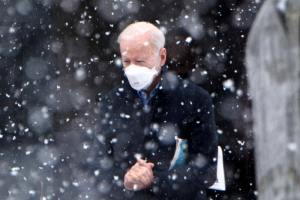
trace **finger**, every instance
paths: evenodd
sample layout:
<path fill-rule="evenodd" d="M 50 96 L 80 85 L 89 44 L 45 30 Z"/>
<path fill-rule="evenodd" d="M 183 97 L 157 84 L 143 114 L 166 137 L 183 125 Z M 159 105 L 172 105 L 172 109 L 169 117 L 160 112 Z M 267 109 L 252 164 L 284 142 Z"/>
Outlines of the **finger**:
<path fill-rule="evenodd" d="M 139 179 L 143 184 L 147 185 L 152 182 L 153 179 L 153 175 L 152 170 L 151 172 L 148 168 L 144 167 L 140 167 L 140 170 L 138 174 L 139 178 Z"/>
<path fill-rule="evenodd" d="M 138 182 L 140 181 L 142 184 L 148 184 L 151 180 L 152 174 L 149 170 L 148 168 L 140 166 L 140 167 L 129 171 L 128 176 L 128 177 L 132 179 L 133 181 Z"/>
<path fill-rule="evenodd" d="M 137 168 L 141 165 L 137 162 L 136 164 L 131 167 L 131 169 L 133 168 Z"/>
<path fill-rule="evenodd" d="M 144 184 L 142 185 L 145 186 L 149 185 L 150 181 L 151 180 L 147 178 L 149 177 L 143 177 L 145 176 L 141 177 L 140 178 L 140 183 Z"/>
<path fill-rule="evenodd" d="M 154 167 L 154 163 L 148 163 L 152 169 Z"/>
<path fill-rule="evenodd" d="M 126 178 L 126 183 L 128 183 L 132 185 L 136 185 L 137 188 L 140 188 L 140 184 L 142 186 L 148 185 L 150 181 L 151 180 L 147 177 L 140 174 L 137 174 L 133 173 L 129 175 L 128 178 L 127 180 Z"/>
<path fill-rule="evenodd" d="M 130 170 L 127 172 L 125 176 L 129 178 L 131 180 L 136 182 L 140 180 L 143 177 L 147 177 L 151 176 L 151 172 L 148 169 L 148 168 L 141 166 L 137 163 L 136 165 L 132 166 Z"/>
<path fill-rule="evenodd" d="M 134 183 L 139 181 L 140 177 L 139 177 L 138 173 L 132 172 L 128 172 L 130 173 L 126 174 L 127 176 L 125 177 L 129 179 L 127 179 L 128 181 L 129 182 Z"/>
<path fill-rule="evenodd" d="M 134 166 L 133 165 L 129 171 L 138 173 L 140 171 L 140 167 L 141 167 L 137 162 Z"/>
<path fill-rule="evenodd" d="M 132 170 L 130 174 L 131 176 L 138 177 L 139 181 L 142 177 L 148 178 L 146 177 L 149 177 L 151 174 L 147 168 L 145 167 L 140 167 L 136 170 Z"/>
<path fill-rule="evenodd" d="M 135 190 L 135 191 L 139 189 L 140 187 L 139 188 L 137 183 L 133 183 L 127 182 L 125 179 L 124 184 L 125 188 L 129 190 Z"/>
<path fill-rule="evenodd" d="M 153 178 L 152 166 L 154 166 L 154 164 L 152 163 L 146 163 L 144 160 L 140 159 L 139 160 L 136 164 L 131 167 L 129 171 L 125 174 L 125 180 L 126 188 L 128 188 L 134 190 L 138 190 L 142 188 L 144 188 L 152 184 Z"/>
<path fill-rule="evenodd" d="M 144 160 L 140 158 L 137 158 L 137 163 L 141 165 L 142 166 L 147 166 L 147 162 Z"/>
<path fill-rule="evenodd" d="M 153 174 L 151 168 L 149 171 L 149 168 L 141 166 L 139 172 L 142 176 L 149 178 L 151 178 L 151 177 Z"/>
<path fill-rule="evenodd" d="M 141 166 L 147 167 L 149 170 L 152 170 L 153 166 L 152 168 L 152 164 L 154 167 L 154 164 L 152 163 L 148 163 L 145 161 L 139 158 L 137 159 L 137 163 Z"/>
<path fill-rule="evenodd" d="M 129 174 L 131 173 L 126 173 L 124 179 L 124 184 L 125 188 L 129 190 L 133 190 L 134 186 L 138 181 L 134 180 L 134 178 Z"/>

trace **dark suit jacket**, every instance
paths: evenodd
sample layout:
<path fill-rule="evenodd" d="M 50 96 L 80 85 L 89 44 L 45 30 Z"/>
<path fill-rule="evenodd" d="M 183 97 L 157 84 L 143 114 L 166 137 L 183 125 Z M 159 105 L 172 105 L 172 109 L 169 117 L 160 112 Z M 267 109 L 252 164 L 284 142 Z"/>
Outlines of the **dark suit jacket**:
<path fill-rule="evenodd" d="M 206 188 L 213 184 L 216 178 L 217 139 L 216 128 L 214 118 L 214 112 L 210 95 L 203 89 L 187 81 L 182 80 L 170 72 L 165 71 L 156 94 L 150 101 L 148 106 L 144 107 L 136 91 L 132 89 L 127 81 L 117 87 L 101 99 L 100 108 L 100 129 L 95 139 L 91 154 L 92 161 L 91 166 L 92 170 L 98 170 L 94 178 L 96 187 L 102 199 L 206 199 Z M 136 192 L 126 191 L 123 184 L 124 176 L 127 170 L 136 163 L 136 157 L 137 155 L 156 165 L 153 169 L 155 181 L 151 188 Z M 175 152 L 175 136 L 184 139 L 188 140 L 188 148 L 186 165 L 169 170 L 170 164 Z"/>

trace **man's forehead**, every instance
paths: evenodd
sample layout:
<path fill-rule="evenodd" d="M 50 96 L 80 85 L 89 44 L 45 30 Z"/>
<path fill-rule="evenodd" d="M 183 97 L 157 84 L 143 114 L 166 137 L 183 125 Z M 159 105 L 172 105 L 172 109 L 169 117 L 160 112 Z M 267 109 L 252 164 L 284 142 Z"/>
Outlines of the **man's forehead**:
<path fill-rule="evenodd" d="M 144 49 L 148 49 L 148 47 L 152 49 L 151 45 L 150 47 L 150 42 L 146 40 L 147 41 L 142 41 L 130 40 L 132 41 L 126 40 L 128 41 L 121 41 L 120 44 L 120 48 L 122 55 L 123 55 L 129 52 L 130 51 L 142 51 Z"/>
<path fill-rule="evenodd" d="M 120 46 L 126 49 L 129 49 L 135 47 L 145 47 L 150 45 L 150 43 L 148 39 L 133 39 L 131 40 L 124 40 L 120 41 Z"/>
<path fill-rule="evenodd" d="M 128 52 L 129 51 L 125 50 L 121 52 L 122 56 L 126 56 Z"/>

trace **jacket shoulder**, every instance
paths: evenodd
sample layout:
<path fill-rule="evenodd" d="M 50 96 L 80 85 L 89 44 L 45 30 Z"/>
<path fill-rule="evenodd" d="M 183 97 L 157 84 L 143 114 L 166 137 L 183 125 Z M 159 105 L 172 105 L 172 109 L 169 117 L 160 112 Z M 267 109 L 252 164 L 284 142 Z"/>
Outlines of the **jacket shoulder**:
<path fill-rule="evenodd" d="M 177 96 L 182 95 L 182 97 L 187 98 L 187 97 L 191 99 L 203 97 L 201 98 L 211 98 L 210 94 L 204 89 L 200 86 L 199 86 L 188 80 L 184 79 L 182 79 L 174 74 L 173 72 L 168 71 L 164 74 L 163 79 L 161 85 L 164 91 L 167 92 L 173 93 Z"/>

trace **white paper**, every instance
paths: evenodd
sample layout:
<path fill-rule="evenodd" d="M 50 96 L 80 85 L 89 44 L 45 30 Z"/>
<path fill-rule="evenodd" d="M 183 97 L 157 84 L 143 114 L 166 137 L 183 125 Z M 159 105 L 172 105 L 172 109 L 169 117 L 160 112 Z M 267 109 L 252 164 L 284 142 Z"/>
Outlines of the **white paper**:
<path fill-rule="evenodd" d="M 223 154 L 222 149 L 219 145 L 218 147 L 218 152 L 217 169 L 217 179 L 215 183 L 210 187 L 208 188 L 211 189 L 216 190 L 220 190 L 224 191 L 226 190 L 225 179 L 224 167 L 223 160 Z"/>

